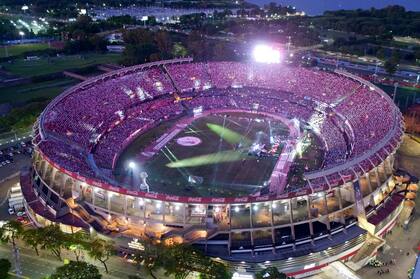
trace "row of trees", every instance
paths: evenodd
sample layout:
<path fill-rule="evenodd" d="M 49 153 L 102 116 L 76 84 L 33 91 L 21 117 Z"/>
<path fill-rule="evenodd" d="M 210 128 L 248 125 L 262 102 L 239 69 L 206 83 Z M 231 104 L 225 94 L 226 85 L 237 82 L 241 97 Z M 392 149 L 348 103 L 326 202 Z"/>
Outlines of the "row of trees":
<path fill-rule="evenodd" d="M 62 255 L 63 251 L 68 251 L 74 254 L 76 261 L 80 261 L 85 253 L 93 259 L 101 262 L 104 267 L 106 272 L 108 273 L 107 261 L 116 252 L 113 241 L 108 241 L 101 238 L 91 237 L 82 231 L 77 232 L 72 234 L 68 234 L 61 231 L 58 225 L 50 225 L 45 227 L 24 229 L 23 225 L 19 221 L 12 220 L 5 223 L 0 229 L 0 242 L 12 244 L 13 252 L 16 258 L 17 248 L 17 241 L 20 240 L 28 247 L 32 248 L 38 256 L 41 251 L 48 251 L 59 260 L 62 261 Z"/>
<path fill-rule="evenodd" d="M 67 261 L 64 265 L 57 268 L 53 274 L 45 279 L 73 279 L 77 278 L 90 279 L 101 279 L 102 277 L 99 271 L 96 266 L 80 261 Z M 256 273 L 256 279 L 292 279 L 285 274 L 280 272 L 276 267 L 268 267 Z M 7 259 L 0 259 L 0 278 L 8 278 L 8 273 L 11 268 L 11 262 Z M 227 278 L 225 273 L 218 272 L 218 277 L 210 277 L 206 274 L 201 274 L 199 279 L 214 278 Z M 187 276 L 187 272 L 183 272 L 174 278 L 186 278 L 183 276 Z M 139 276 L 133 275 L 128 277 L 128 279 L 141 279 Z"/>
<path fill-rule="evenodd" d="M 228 279 L 232 276 L 224 264 L 212 260 L 201 252 L 190 246 L 182 244 L 179 244 L 171 246 L 166 246 L 160 243 L 154 243 L 150 241 L 143 242 L 144 249 L 137 252 L 134 257 L 134 260 L 138 267 L 144 267 L 153 278 L 157 278 L 155 272 L 159 269 L 165 269 L 165 276 L 173 276 L 177 279 L 185 279 L 193 272 L 198 272 L 202 279 Z"/>
<path fill-rule="evenodd" d="M 6 116 L 0 117 L 0 133 L 3 133 L 11 131 L 17 131 L 23 129 L 25 129 L 34 123 L 36 119 L 48 103 L 48 101 L 39 99 L 34 99 L 31 103 L 17 108 L 13 108 Z"/>
<path fill-rule="evenodd" d="M 72 278 L 70 277 L 61 277 L 64 271 L 68 273 L 72 270 L 91 270 L 92 266 L 83 262 L 84 256 L 87 255 L 94 260 L 99 261 L 103 266 L 107 274 L 109 272 L 107 263 L 110 258 L 117 253 L 114 243 L 97 237 L 92 237 L 82 231 L 70 234 L 62 232 L 57 225 L 52 225 L 40 228 L 33 228 L 25 229 L 20 222 L 12 220 L 5 223 L 0 229 L 0 240 L 4 243 L 11 243 L 17 271 L 20 265 L 18 261 L 18 251 L 17 242 L 21 241 L 28 247 L 32 248 L 38 256 L 41 251 L 48 251 L 60 261 L 64 260 L 62 256 L 64 251 L 73 253 L 75 261 L 61 268 L 56 271 L 56 277 L 52 276 L 51 278 Z M 224 264 L 212 260 L 199 251 L 190 246 L 179 244 L 180 245 L 166 246 L 161 243 L 155 243 L 151 241 L 143 241 L 144 250 L 139 250 L 134 255 L 134 261 L 138 268 L 143 267 L 153 278 L 157 278 L 155 274 L 157 270 L 164 269 L 167 276 L 173 275 L 176 279 L 183 279 L 193 272 L 197 272 L 201 274 L 201 278 L 206 279 L 227 279 L 232 277 Z M 93 271 L 89 273 L 94 277 L 88 277 L 93 279 L 97 278 L 97 272 Z"/>
<path fill-rule="evenodd" d="M 359 9 L 355 10 L 342 10 L 325 12 L 323 16 L 315 19 L 314 23 L 325 29 L 333 29 L 348 32 L 354 32 L 360 34 L 375 36 L 379 36 L 388 33 L 399 36 L 411 36 L 416 37 L 420 36 L 420 12 L 406 11 L 404 7 L 395 5 L 380 9 L 363 10 Z"/>
<path fill-rule="evenodd" d="M 166 59 L 182 57 L 189 55 L 193 56 L 195 60 L 234 60 L 237 56 L 232 45 L 227 42 L 223 42 L 214 40 L 207 39 L 204 35 L 196 31 L 191 32 L 187 37 L 178 38 L 172 33 L 165 31 L 160 31 L 154 32 L 144 29 L 139 28 L 134 30 L 128 30 L 122 34 L 126 45 L 123 55 L 122 64 L 127 66 Z"/>

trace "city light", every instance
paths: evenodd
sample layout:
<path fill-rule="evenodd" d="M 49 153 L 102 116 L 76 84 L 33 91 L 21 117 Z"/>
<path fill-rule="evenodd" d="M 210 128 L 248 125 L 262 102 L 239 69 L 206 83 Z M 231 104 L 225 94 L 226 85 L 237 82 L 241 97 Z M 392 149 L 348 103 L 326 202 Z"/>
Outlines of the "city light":
<path fill-rule="evenodd" d="M 260 44 L 262 45 L 257 45 L 253 50 L 253 57 L 255 61 L 261 63 L 276 64 L 281 63 L 282 59 L 283 58 L 280 50 L 268 45 Z"/>

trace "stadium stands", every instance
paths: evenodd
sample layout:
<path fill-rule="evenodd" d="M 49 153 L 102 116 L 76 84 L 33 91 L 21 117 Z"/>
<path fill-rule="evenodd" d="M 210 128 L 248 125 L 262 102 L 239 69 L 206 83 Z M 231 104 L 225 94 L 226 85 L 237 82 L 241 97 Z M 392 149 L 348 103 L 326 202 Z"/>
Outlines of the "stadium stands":
<path fill-rule="evenodd" d="M 323 169 L 336 167 L 366 153 L 390 132 L 392 127 L 399 125 L 396 109 L 389 100 L 374 88 L 362 85 L 360 81 L 335 73 L 298 67 L 232 62 L 211 62 L 207 63 L 195 63 L 158 65 L 127 73 L 117 71 L 115 75 L 94 80 L 91 84 L 76 87 L 43 113 L 41 124 L 41 133 L 49 140 L 41 142 L 40 149 L 58 161 L 62 167 L 90 177 L 95 176 L 83 156 L 92 153 L 98 168 L 112 170 L 114 161 L 131 140 L 161 121 L 199 107 L 205 110 L 222 109 L 237 109 L 268 112 L 281 115 L 290 119 L 295 118 L 313 129 L 323 140 L 325 152 Z M 371 162 L 380 163 L 377 159 L 360 163 L 364 171 L 373 168 Z M 311 181 L 312 188 L 327 183 L 322 177 Z M 178 90 L 179 97 L 190 97 L 181 103 L 175 101 L 172 94 Z M 341 180 L 340 175 L 327 175 L 329 183 Z"/>

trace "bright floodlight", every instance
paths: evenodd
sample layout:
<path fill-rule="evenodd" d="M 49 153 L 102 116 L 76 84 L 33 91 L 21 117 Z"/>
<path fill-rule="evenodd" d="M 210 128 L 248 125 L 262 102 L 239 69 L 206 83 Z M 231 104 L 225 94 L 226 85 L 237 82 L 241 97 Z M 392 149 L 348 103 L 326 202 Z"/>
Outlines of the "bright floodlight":
<path fill-rule="evenodd" d="M 256 62 L 265 63 L 270 63 L 268 64 L 275 63 L 280 63 L 281 61 L 281 54 L 279 49 L 275 49 L 271 46 L 267 45 L 256 45 L 253 51 L 253 56 Z"/>
<path fill-rule="evenodd" d="M 131 161 L 130 163 L 129 161 L 128 167 L 131 169 L 133 169 L 137 166 L 136 165 L 135 163 Z"/>
<path fill-rule="evenodd" d="M 22 36 L 26 35 L 25 34 L 23 31 L 19 31 L 19 35 Z"/>

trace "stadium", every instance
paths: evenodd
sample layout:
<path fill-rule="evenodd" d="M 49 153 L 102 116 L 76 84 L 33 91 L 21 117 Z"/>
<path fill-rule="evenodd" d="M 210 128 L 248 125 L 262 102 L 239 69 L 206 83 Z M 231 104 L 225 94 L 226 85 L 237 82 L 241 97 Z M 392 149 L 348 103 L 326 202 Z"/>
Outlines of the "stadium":
<path fill-rule="evenodd" d="M 168 243 L 190 243 L 214 258 L 241 270 L 256 270 L 268 265 L 275 265 L 288 274 L 297 277 L 310 274 L 336 260 L 351 261 L 354 266 L 363 265 L 383 243 L 380 236 L 393 226 L 401 210 L 404 198 L 398 191 L 399 180 L 393 175 L 394 156 L 403 136 L 403 123 L 400 111 L 382 90 L 357 76 L 344 72 L 253 62 L 195 62 L 187 58 L 150 63 L 121 69 L 87 80 L 63 93 L 48 105 L 34 127 L 34 153 L 32 167 L 20 175 L 27 213 L 38 227 L 56 223 L 65 232 L 84 230 L 113 237 L 122 248 L 135 248 L 136 239 L 147 238 Z"/>

